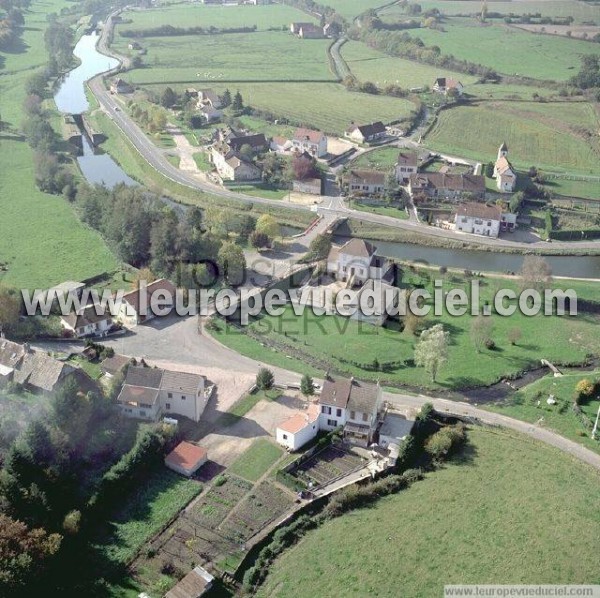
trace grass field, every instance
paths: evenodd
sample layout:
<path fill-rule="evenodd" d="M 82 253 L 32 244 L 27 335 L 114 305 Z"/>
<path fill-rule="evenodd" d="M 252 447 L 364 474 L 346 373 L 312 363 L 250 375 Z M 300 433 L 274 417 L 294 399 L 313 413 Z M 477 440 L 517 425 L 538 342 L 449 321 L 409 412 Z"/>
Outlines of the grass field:
<path fill-rule="evenodd" d="M 580 65 L 580 55 L 598 52 L 594 45 L 588 42 L 552 36 L 536 35 L 500 24 L 482 25 L 471 19 L 455 18 L 444 22 L 444 32 L 422 28 L 413 33 L 429 46 L 438 46 L 444 54 L 451 54 L 458 58 L 467 60 L 493 68 L 504 74 L 518 74 L 537 79 L 561 81 L 565 81 L 575 74 Z"/>
<path fill-rule="evenodd" d="M 263 438 L 259 438 L 228 468 L 228 472 L 236 475 L 250 481 L 255 482 L 280 458 L 283 453 L 282 449 L 269 440 Z"/>
<path fill-rule="evenodd" d="M 578 584 L 600 582 L 596 553 L 597 539 L 600 532 L 600 496 L 597 491 L 599 480 L 598 473 L 555 449 L 508 431 L 471 428 L 465 454 L 406 490 L 381 500 L 375 505 L 332 520 L 308 534 L 274 563 L 264 585 L 256 594 L 262 598 L 272 597 L 395 596 L 399 595 L 432 598 L 442 595 L 444 584 L 473 583 Z"/>
<path fill-rule="evenodd" d="M 351 200 L 351 208 L 365 212 L 388 216 L 403 220 L 407 220 L 408 216 L 404 208 L 399 209 L 398 207 L 383 205 L 374 205 L 363 203 L 358 200 Z"/>
<path fill-rule="evenodd" d="M 384 171 L 391 171 L 397 161 L 399 152 L 398 148 L 392 147 L 384 147 L 365 153 L 351 163 L 352 167 L 363 168 L 367 168 Z"/>
<path fill-rule="evenodd" d="M 370 9 L 374 9 L 379 7 L 386 3 L 385 0 L 324 0 L 322 3 L 335 9 L 339 13 L 347 19 L 351 19 L 365 12 Z"/>
<path fill-rule="evenodd" d="M 117 268 L 117 261 L 97 233 L 82 225 L 65 199 L 40 192 L 35 185 L 33 170 L 33 155 L 28 145 L 5 131 L 0 137 L 0 211 L 1 215 L 0 262 L 7 264 L 7 271 L 0 274 L 0 281 L 12 286 L 23 288 L 44 288 L 66 280 L 80 280 Z M 21 108 L 25 95 L 24 84 L 36 67 L 44 63 L 46 59 L 41 29 L 45 27 L 47 14 L 60 11 L 66 2 L 52 0 L 35 2 L 25 14 L 26 24 L 23 34 L 24 50 L 13 53 L 0 53 L 4 63 L 0 79 L 1 112 L 2 120 L 18 130 L 23 119 Z"/>
<path fill-rule="evenodd" d="M 471 106 L 460 106 L 441 112 L 437 123 L 426 138 L 426 144 L 436 150 L 449 152 L 484 161 L 494 160 L 500 142 L 505 139 L 510 151 L 510 160 L 518 167 L 527 168 L 532 165 L 556 172 L 574 172 L 584 174 L 598 174 L 600 170 L 599 150 L 597 142 L 595 149 L 581 131 L 594 132 L 598 127 L 598 119 L 591 105 L 584 103 L 539 103 L 503 102 L 499 101 Z"/>
<path fill-rule="evenodd" d="M 600 441 L 591 439 L 590 430 L 575 413 L 572 408 L 576 384 L 583 379 L 588 379 L 594 381 L 600 379 L 600 371 L 584 372 L 572 370 L 565 370 L 562 377 L 547 376 L 521 389 L 506 405 L 489 405 L 485 408 L 514 418 L 533 423 L 540 422 L 543 427 L 551 429 L 568 438 L 582 444 L 595 451 L 600 453 Z M 580 406 L 589 424 L 593 424 L 600 404 L 599 400 L 592 400 Z M 551 394 L 558 403 L 554 405 L 548 405 L 547 400 Z"/>
<path fill-rule="evenodd" d="M 242 5 L 236 6 L 213 6 L 201 4 L 185 4 L 179 3 L 160 7 L 156 9 L 129 11 L 123 13 L 123 18 L 132 22 L 119 25 L 117 32 L 124 30 L 137 30 L 148 29 L 167 24 L 176 27 L 186 28 L 200 26 L 206 28 L 211 27 L 224 28 L 247 27 L 256 26 L 260 32 L 272 28 L 285 28 L 289 30 L 290 23 L 294 21 L 317 22 L 316 20 L 292 7 L 276 4 L 257 6 Z"/>
<path fill-rule="evenodd" d="M 507 15 L 511 13 L 516 15 L 540 13 L 544 16 L 553 17 L 562 17 L 573 16 L 576 24 L 591 20 L 598 22 L 598 8 L 591 4 L 574 0 L 553 0 L 549 1 L 531 0 L 515 0 L 508 2 L 500 0 L 488 3 L 488 11 L 500 13 Z M 424 12 L 435 7 L 448 16 L 481 14 L 481 3 L 471 0 L 423 0 L 420 4 Z M 381 15 L 387 20 L 394 18 L 405 18 L 406 14 L 400 6 L 393 6 L 382 11 Z"/>
<path fill-rule="evenodd" d="M 171 471 L 162 468 L 146 479 L 144 483 L 139 485 L 135 493 L 125 500 L 117 515 L 110 522 L 106 537 L 106 541 L 97 548 L 112 562 L 122 564 L 131 559 L 135 554 L 164 524 L 197 495 L 201 492 L 202 486 L 197 482 L 186 479 Z"/>

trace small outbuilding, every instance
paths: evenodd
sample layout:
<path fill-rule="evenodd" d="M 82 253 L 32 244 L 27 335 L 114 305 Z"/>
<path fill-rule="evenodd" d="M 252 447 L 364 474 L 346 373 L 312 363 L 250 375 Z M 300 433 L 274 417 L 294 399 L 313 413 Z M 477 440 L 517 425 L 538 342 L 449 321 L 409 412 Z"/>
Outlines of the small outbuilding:
<path fill-rule="evenodd" d="M 279 425 L 276 430 L 276 438 L 277 442 L 291 451 L 297 450 L 310 441 L 315 438 L 319 430 L 318 422 L 320 410 L 318 404 L 310 404 L 305 412 L 301 412 L 297 413 Z"/>
<path fill-rule="evenodd" d="M 165 598 L 199 598 L 207 592 L 213 585 L 214 578 L 210 573 L 200 566 L 197 566 L 178 582 L 170 591 L 166 593 Z"/>
<path fill-rule="evenodd" d="M 176 446 L 165 458 L 165 465 L 174 471 L 190 478 L 207 460 L 208 456 L 207 450 L 203 447 L 184 441 Z"/>

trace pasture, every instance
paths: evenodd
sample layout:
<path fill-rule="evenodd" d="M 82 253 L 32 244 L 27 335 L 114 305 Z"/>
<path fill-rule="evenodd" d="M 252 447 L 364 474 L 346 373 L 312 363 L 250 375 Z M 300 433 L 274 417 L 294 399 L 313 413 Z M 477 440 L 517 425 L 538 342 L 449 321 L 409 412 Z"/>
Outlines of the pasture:
<path fill-rule="evenodd" d="M 543 80 L 566 81 L 578 71 L 580 64 L 580 55 L 597 53 L 597 49 L 593 43 L 555 36 L 536 35 L 502 24 L 482 24 L 472 19 L 454 18 L 443 22 L 443 31 L 421 29 L 410 32 L 413 37 L 419 37 L 427 46 L 439 46 L 443 54 L 451 55 L 495 69 L 500 73 L 510 75 L 519 75 Z"/>
<path fill-rule="evenodd" d="M 340 14 L 349 20 L 371 9 L 376 9 L 387 2 L 384 0 L 324 0 L 322 3 L 333 8 Z"/>
<path fill-rule="evenodd" d="M 468 443 L 462 454 L 408 489 L 380 500 L 372 506 L 338 517 L 307 533 L 297 545 L 288 549 L 274 563 L 264 584 L 256 594 L 261 598 L 306 598 L 314 596 L 397 596 L 399 587 L 403 596 L 442 596 L 444 584 L 484 583 L 538 584 L 600 583 L 595 547 L 600 529 L 600 496 L 597 491 L 599 479 L 598 472 L 553 448 L 508 430 L 473 427 L 468 430 Z"/>
<path fill-rule="evenodd" d="M 13 53 L 0 53 L 3 63 L 0 80 L 1 114 L 5 127 L 0 144 L 0 210 L 1 214 L 0 261 L 6 268 L 5 272 L 0 271 L 0 282 L 19 288 L 45 288 L 66 280 L 79 280 L 116 269 L 117 261 L 98 234 L 79 222 L 72 208 L 64 198 L 41 193 L 35 185 L 33 167 L 33 154 L 27 143 L 10 132 L 19 128 L 23 119 L 22 103 L 25 96 L 24 85 L 28 77 L 47 60 L 40 29 L 45 28 L 47 13 L 58 12 L 66 3 L 54 0 L 37 2 L 25 13 L 26 25 L 23 34 L 23 48 Z"/>
<path fill-rule="evenodd" d="M 458 106 L 440 113 L 436 124 L 424 142 L 434 150 L 447 152 L 485 161 L 494 160 L 501 141 L 506 141 L 510 151 L 509 157 L 515 166 L 525 168 L 535 165 L 549 171 L 588 174 L 600 174 L 598 142 L 592 146 L 593 133 L 598 127 L 598 119 L 591 105 L 584 103 L 527 103 L 498 101 L 469 106 Z"/>

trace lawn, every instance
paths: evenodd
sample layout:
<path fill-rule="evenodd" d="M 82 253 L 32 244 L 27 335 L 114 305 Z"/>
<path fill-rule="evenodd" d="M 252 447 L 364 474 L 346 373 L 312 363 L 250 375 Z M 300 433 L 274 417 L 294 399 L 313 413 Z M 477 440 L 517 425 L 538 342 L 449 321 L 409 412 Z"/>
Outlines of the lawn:
<path fill-rule="evenodd" d="M 527 168 L 532 165 L 554 172 L 571 172 L 585 174 L 600 174 L 600 150 L 598 143 L 582 134 L 582 130 L 592 132 L 598 129 L 598 120 L 591 105 L 586 103 L 560 103 L 508 102 L 494 101 L 471 106 L 458 106 L 440 113 L 436 124 L 426 138 L 426 142 L 432 149 L 456 154 L 486 162 L 494 160 L 501 141 L 506 141 L 510 152 L 509 157 L 516 167 Z"/>
<path fill-rule="evenodd" d="M 249 481 L 255 482 L 283 455 L 283 450 L 278 446 L 269 440 L 263 438 L 259 438 L 228 468 L 228 472 L 238 476 Z"/>
<path fill-rule="evenodd" d="M 385 0 L 324 0 L 322 4 L 333 8 L 344 17 L 350 20 L 355 17 L 365 12 L 370 9 L 375 9 L 386 3 Z"/>
<path fill-rule="evenodd" d="M 463 459 L 456 459 L 406 490 L 378 501 L 375 505 L 332 520 L 306 535 L 298 545 L 286 551 L 273 565 L 263 587 L 256 594 L 262 598 L 360 596 L 397 596 L 400 587 L 402 596 L 441 597 L 444 584 L 477 583 L 572 584 L 599 583 L 596 549 L 600 526 L 599 473 L 554 448 L 535 442 L 524 436 L 498 429 L 473 428 L 469 430 L 469 442 Z"/>
<path fill-rule="evenodd" d="M 135 493 L 125 498 L 119 511 L 110 521 L 104 542 L 98 547 L 105 557 L 114 563 L 124 564 L 130 561 L 139 549 L 171 519 L 175 514 L 189 503 L 203 489 L 199 483 L 185 478 L 162 467 L 138 486 Z"/>
<path fill-rule="evenodd" d="M 544 316 L 530 317 L 517 313 L 510 317 L 492 316 L 493 326 L 492 337 L 497 346 L 496 350 L 477 353 L 471 340 L 470 330 L 472 319 L 469 315 L 455 317 L 445 313 L 437 318 L 431 313 L 423 324 L 425 328 L 441 322 L 450 333 L 449 359 L 434 385 L 425 370 L 415 367 L 413 360 L 416 336 L 401 331 L 392 323 L 387 327 L 376 327 L 339 316 L 317 316 L 309 308 L 301 315 L 296 315 L 289 306 L 282 317 L 266 316 L 250 324 L 251 337 L 232 327 L 221 327 L 215 334 L 220 341 L 241 353 L 268 363 L 303 373 L 321 373 L 328 368 L 364 379 L 379 380 L 385 385 L 412 388 L 457 389 L 481 386 L 493 383 L 508 375 L 537 366 L 543 357 L 557 363 L 571 363 L 583 360 L 594 340 L 598 318 L 584 315 L 573 317 Z M 490 298 L 496 288 L 516 288 L 514 281 L 484 280 L 481 290 L 481 303 Z M 508 330 L 519 327 L 524 341 L 512 346 L 507 340 Z M 456 274 L 445 280 L 445 290 L 464 286 L 464 279 Z M 410 284 L 423 284 L 431 291 L 431 283 L 420 275 L 404 277 Z M 265 340 L 275 344 L 277 352 L 267 351 L 262 344 Z"/>
<path fill-rule="evenodd" d="M 565 81 L 575 73 L 580 65 L 580 55 L 598 52 L 592 43 L 555 36 L 536 35 L 502 24 L 482 24 L 473 19 L 453 18 L 443 22 L 443 31 L 424 29 L 410 32 L 413 37 L 418 37 L 428 46 L 438 46 L 443 54 L 450 55 L 495 69 L 502 74 L 512 75 L 516 74 L 542 80 Z"/>
<path fill-rule="evenodd" d="M 365 212 L 388 216 L 403 220 L 409 219 L 405 209 L 387 205 L 373 205 L 356 200 L 351 200 L 351 208 Z"/>
<path fill-rule="evenodd" d="M 7 266 L 7 272 L 0 272 L 0 282 L 19 288 L 44 288 L 66 280 L 79 280 L 117 269 L 117 261 L 98 234 L 80 223 L 69 204 L 62 198 L 39 192 L 34 181 L 32 150 L 25 142 L 5 132 L 0 143 L 0 205 L 2 228 L 0 239 L 0 261 Z M 26 52 L 0 53 L 0 62 L 3 66 L 0 79 L 1 118 L 11 128 L 19 128 L 23 119 L 22 103 L 25 96 L 24 84 L 35 68 L 45 63 L 46 57 L 41 30 L 46 25 L 47 14 L 60 11 L 67 3 L 58 1 L 34 2 L 25 14 L 26 26 L 22 35 Z"/>
<path fill-rule="evenodd" d="M 399 149 L 394 147 L 384 147 L 367 152 L 363 154 L 351 163 L 352 167 L 361 168 L 366 168 L 383 171 L 391 171 L 398 159 Z"/>
<path fill-rule="evenodd" d="M 514 418 L 533 423 L 539 422 L 544 427 L 552 430 L 595 451 L 600 453 L 600 441 L 591 439 L 590 428 L 593 424 L 600 405 L 600 400 L 592 400 L 580 406 L 586 419 L 582 420 L 573 410 L 572 406 L 576 384 L 583 379 L 594 381 L 600 379 L 600 371 L 584 372 L 573 370 L 565 370 L 562 377 L 547 376 L 525 387 L 516 393 L 507 404 L 482 406 L 483 407 Z M 547 400 L 552 394 L 557 402 L 557 405 L 548 405 Z"/>

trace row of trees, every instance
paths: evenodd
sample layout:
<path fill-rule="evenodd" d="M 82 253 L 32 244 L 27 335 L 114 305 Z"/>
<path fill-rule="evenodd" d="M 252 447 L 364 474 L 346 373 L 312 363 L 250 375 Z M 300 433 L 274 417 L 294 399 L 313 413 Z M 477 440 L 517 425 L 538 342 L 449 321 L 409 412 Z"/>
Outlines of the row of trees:
<path fill-rule="evenodd" d="M 21 33 L 24 22 L 23 14 L 20 9 L 14 7 L 10 7 L 3 18 L 0 18 L 0 50 L 6 50 L 11 48 L 15 43 Z"/>

